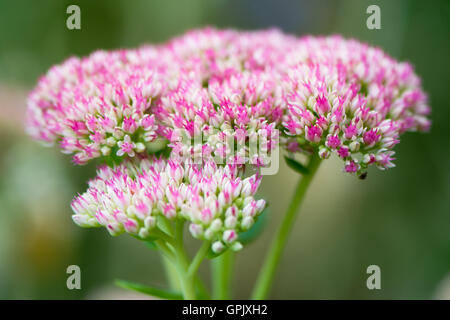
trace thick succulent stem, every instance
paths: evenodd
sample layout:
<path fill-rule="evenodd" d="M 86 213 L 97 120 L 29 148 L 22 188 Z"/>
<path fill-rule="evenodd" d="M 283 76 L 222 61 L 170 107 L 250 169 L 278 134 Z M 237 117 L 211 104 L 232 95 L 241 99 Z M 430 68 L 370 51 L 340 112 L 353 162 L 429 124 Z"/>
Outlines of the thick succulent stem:
<path fill-rule="evenodd" d="M 231 283 L 232 273 L 234 261 L 234 254 L 231 250 L 227 250 L 226 252 L 211 261 L 212 267 L 213 287 L 213 291 L 212 293 L 213 299 L 221 300 L 230 299 Z"/>
<path fill-rule="evenodd" d="M 179 276 L 184 299 L 191 300 L 196 299 L 195 286 L 195 277 L 189 275 L 188 271 L 189 267 L 189 260 L 184 249 L 183 244 L 183 237 L 184 221 L 177 221 L 175 231 L 175 240 L 174 247 L 176 255 L 176 265 Z"/>
<path fill-rule="evenodd" d="M 320 159 L 317 155 L 312 155 L 307 167 L 307 173 L 305 173 L 299 182 L 296 188 L 290 204 L 279 228 L 274 237 L 256 282 L 252 295 L 252 299 L 265 299 L 269 292 L 275 275 L 275 271 L 278 265 L 289 235 L 299 211 L 299 208 L 302 203 L 308 188 L 320 164 Z"/>

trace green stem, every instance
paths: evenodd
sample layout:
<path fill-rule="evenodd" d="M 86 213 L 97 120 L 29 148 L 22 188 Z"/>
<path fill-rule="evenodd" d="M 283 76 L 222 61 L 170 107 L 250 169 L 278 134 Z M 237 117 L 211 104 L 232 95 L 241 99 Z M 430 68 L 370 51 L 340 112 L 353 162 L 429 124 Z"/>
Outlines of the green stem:
<path fill-rule="evenodd" d="M 213 294 L 213 299 L 219 300 L 223 300 L 230 299 L 231 284 L 232 272 L 234 261 L 234 254 L 231 250 L 227 250 L 226 252 L 211 261 L 212 265 Z"/>
<path fill-rule="evenodd" d="M 175 263 L 176 258 L 172 250 L 167 246 L 166 242 L 165 242 L 161 240 L 156 240 L 155 243 L 157 247 L 161 252 L 164 257 L 169 260 Z"/>
<path fill-rule="evenodd" d="M 209 293 L 206 287 L 201 279 L 197 273 L 194 278 L 195 284 L 198 294 L 198 298 L 204 300 L 210 300 L 211 298 Z"/>
<path fill-rule="evenodd" d="M 171 222 L 165 216 L 161 215 L 159 215 L 158 218 L 157 223 L 160 229 L 171 237 L 173 237 L 174 233 L 173 226 Z"/>
<path fill-rule="evenodd" d="M 162 254 L 162 258 L 170 288 L 173 290 L 180 291 L 182 290 L 179 273 L 178 273 L 180 269 L 177 267 L 178 261 L 177 257 L 174 255 L 173 250 L 168 247 L 167 244 L 162 241 L 157 241 L 156 244 Z M 192 277 L 196 288 L 201 299 L 210 299 L 209 293 L 200 278 L 196 273 L 201 262 L 205 256 L 210 245 L 210 242 L 208 242 L 203 244 L 196 256 L 191 263 L 188 270 L 188 277 Z"/>
<path fill-rule="evenodd" d="M 163 231 L 159 229 L 155 228 L 155 229 L 151 231 L 150 235 L 154 237 L 156 237 L 170 244 L 171 243 L 173 243 L 173 238 L 169 235 Z"/>
<path fill-rule="evenodd" d="M 290 205 L 287 210 L 281 225 L 276 233 L 262 267 L 255 285 L 252 295 L 252 299 L 260 300 L 266 298 L 269 292 L 275 273 L 275 272 L 280 260 L 282 252 L 299 210 L 298 210 L 303 200 L 307 190 L 320 164 L 320 158 L 314 154 L 310 159 L 307 167 L 308 173 L 302 177 L 297 186 Z"/>
<path fill-rule="evenodd" d="M 175 231 L 175 241 L 174 248 L 176 253 L 177 261 L 176 265 L 179 276 L 184 298 L 190 300 L 196 299 L 194 277 L 188 275 L 189 260 L 184 249 L 183 244 L 183 239 L 184 221 L 177 221 Z"/>
<path fill-rule="evenodd" d="M 203 260 L 208 252 L 209 249 L 211 245 L 211 241 L 204 241 L 202 245 L 193 259 L 188 269 L 188 275 L 192 277 L 193 276 L 195 276 L 196 272 L 197 272 L 200 265 Z"/>
<path fill-rule="evenodd" d="M 191 263 L 188 270 L 188 275 L 194 278 L 195 285 L 198 293 L 198 298 L 209 300 L 210 296 L 203 282 L 197 272 L 202 261 L 203 261 L 207 254 L 211 245 L 211 241 L 204 241 Z"/>
<path fill-rule="evenodd" d="M 174 290 L 179 291 L 181 290 L 181 286 L 177 272 L 177 270 L 172 260 L 171 260 L 164 255 L 162 255 L 162 258 L 166 273 L 167 278 L 169 283 L 170 289 Z"/>
<path fill-rule="evenodd" d="M 174 231 L 172 226 L 168 220 L 161 219 L 160 222 L 165 231 L 158 231 L 167 236 L 162 239 L 156 240 L 155 243 L 161 252 L 169 284 L 172 289 L 182 290 L 186 299 L 196 299 L 195 290 L 197 288 L 200 298 L 205 299 L 209 299 L 209 294 L 200 278 L 197 274 L 198 269 L 202 261 L 206 255 L 210 246 L 210 242 L 204 242 L 191 263 L 189 263 L 189 259 L 184 249 L 183 242 L 183 235 L 184 223 L 180 221 L 176 223 Z M 165 232 L 169 232 L 173 237 L 166 234 Z"/>

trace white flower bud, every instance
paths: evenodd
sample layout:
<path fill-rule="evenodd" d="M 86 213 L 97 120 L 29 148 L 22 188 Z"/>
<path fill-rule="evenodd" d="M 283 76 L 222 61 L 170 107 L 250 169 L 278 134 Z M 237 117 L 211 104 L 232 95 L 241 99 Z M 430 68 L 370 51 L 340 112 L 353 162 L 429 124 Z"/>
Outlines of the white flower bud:
<path fill-rule="evenodd" d="M 117 126 L 114 130 L 113 135 L 115 138 L 120 140 L 124 135 L 123 131 L 119 128 Z"/>
<path fill-rule="evenodd" d="M 231 243 L 235 241 L 237 238 L 237 232 L 234 230 L 226 230 L 223 234 L 223 241 L 227 243 Z"/>
<path fill-rule="evenodd" d="M 237 222 L 237 221 L 236 217 L 235 217 L 231 215 L 229 216 L 225 219 L 225 226 L 226 228 L 230 228 L 230 229 L 235 227 Z"/>
<path fill-rule="evenodd" d="M 204 232 L 204 238 L 207 240 L 211 240 L 213 237 L 215 233 L 214 231 L 209 228 Z"/>
<path fill-rule="evenodd" d="M 109 233 L 113 236 L 120 234 L 120 233 L 122 230 L 119 223 L 115 222 L 111 222 L 107 225 L 107 229 Z"/>
<path fill-rule="evenodd" d="M 110 147 L 106 146 L 103 146 L 100 150 L 102 155 L 104 156 L 108 156 L 109 155 L 111 151 Z"/>
<path fill-rule="evenodd" d="M 156 224 L 156 218 L 152 216 L 149 216 L 144 219 L 144 224 L 147 229 L 149 229 L 153 228 Z"/>
<path fill-rule="evenodd" d="M 254 219 L 250 216 L 247 216 L 242 219 L 241 226 L 244 230 L 248 230 L 254 223 Z"/>
<path fill-rule="evenodd" d="M 247 204 L 244 208 L 243 207 L 242 213 L 244 217 L 249 216 L 254 216 L 256 213 L 257 208 L 256 205 L 256 201 L 252 200 L 252 202 Z"/>
<path fill-rule="evenodd" d="M 253 197 L 249 196 L 245 198 L 243 202 L 243 206 L 245 207 L 246 206 L 254 201 Z"/>
<path fill-rule="evenodd" d="M 222 220 L 218 219 L 215 219 L 211 224 L 210 229 L 215 232 L 219 231 L 222 227 Z"/>
<path fill-rule="evenodd" d="M 197 239 L 201 238 L 201 237 L 203 234 L 203 230 L 202 226 L 197 224 L 191 223 L 189 226 L 189 230 L 192 236 Z"/>
<path fill-rule="evenodd" d="M 350 143 L 349 147 L 352 152 L 356 152 L 358 151 L 360 147 L 360 143 L 358 141 L 354 141 Z"/>
<path fill-rule="evenodd" d="M 249 197 L 251 194 L 251 187 L 252 189 L 251 183 L 249 179 L 245 179 L 243 182 L 242 186 L 241 195 L 245 197 Z"/>
<path fill-rule="evenodd" d="M 144 144 L 140 142 L 137 142 L 135 148 L 136 152 L 141 153 L 146 149 Z"/>
<path fill-rule="evenodd" d="M 87 222 L 89 226 L 93 227 L 98 226 L 98 223 L 96 219 L 92 217 L 90 218 L 89 218 Z"/>
<path fill-rule="evenodd" d="M 260 199 L 256 201 L 256 206 L 258 213 L 262 212 L 264 210 L 266 203 L 267 202 L 263 199 Z"/>
<path fill-rule="evenodd" d="M 238 211 L 237 207 L 233 205 L 234 206 L 231 206 L 226 210 L 225 215 L 227 217 L 232 216 L 236 217 L 238 212 Z"/>
<path fill-rule="evenodd" d="M 149 236 L 149 233 L 147 229 L 146 228 L 142 228 L 139 230 L 139 234 L 138 234 L 140 238 L 145 239 Z"/>
<path fill-rule="evenodd" d="M 219 241 L 217 241 L 212 244 L 212 251 L 216 253 L 219 253 L 223 251 L 224 247 L 223 243 Z"/>
<path fill-rule="evenodd" d="M 114 137 L 110 137 L 106 139 L 106 145 L 110 147 L 114 146 L 114 144 L 115 146 L 117 141 Z"/>
<path fill-rule="evenodd" d="M 227 203 L 227 201 L 223 192 L 220 192 L 219 196 L 218 197 L 219 206 L 222 207 L 226 205 Z"/>
<path fill-rule="evenodd" d="M 243 247 L 243 246 L 240 242 L 236 241 L 231 247 L 232 250 L 236 252 L 241 250 Z"/>

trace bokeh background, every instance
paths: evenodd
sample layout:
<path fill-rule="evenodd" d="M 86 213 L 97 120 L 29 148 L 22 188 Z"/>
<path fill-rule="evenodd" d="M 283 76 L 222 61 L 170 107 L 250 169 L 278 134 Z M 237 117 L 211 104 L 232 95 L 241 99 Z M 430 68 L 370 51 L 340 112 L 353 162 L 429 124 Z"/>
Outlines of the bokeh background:
<path fill-rule="evenodd" d="M 409 1 L 313 0 L 309 1 L 279 0 L 191 0 L 187 1 L 145 0 L 124 1 L 0 0 L 0 299 L 75 299 L 140 297 L 117 288 L 111 283 L 117 278 L 164 286 L 166 282 L 162 265 L 156 252 L 128 236 L 111 238 L 105 230 L 82 230 L 72 223 L 69 203 L 74 194 L 86 188 L 86 180 L 94 175 L 94 166 L 74 167 L 58 150 L 45 148 L 32 141 L 24 134 L 23 119 L 27 93 L 50 66 L 72 55 L 86 55 L 98 48 L 109 49 L 135 47 L 145 43 L 162 42 L 189 29 L 207 25 L 245 29 L 278 28 L 297 35 L 340 33 L 381 47 L 397 59 L 410 61 L 422 79 L 433 109 L 433 125 L 430 134 L 405 134 L 397 148 L 397 167 L 387 172 L 370 171 L 368 179 L 362 181 L 341 172 L 341 165 L 333 158 L 323 164 L 313 184 L 285 251 L 271 296 L 277 299 L 419 299 L 450 298 L 450 184 L 449 155 L 450 1 Z M 296 178 L 283 163 L 279 175 L 264 178 L 262 193 L 271 204 L 266 228 L 259 238 L 238 255 L 233 286 L 235 298 L 247 298 L 270 238 L 287 206 Z M 372 264 L 381 266 L 382 289 L 370 291 L 366 287 L 366 267 Z M 66 29 L 66 7 L 75 3 L 81 7 L 81 30 Z M 66 267 L 72 264 L 81 266 L 81 290 L 66 289 Z M 368 30 L 366 9 L 372 3 L 381 7 L 381 30 Z M 208 266 L 202 266 L 202 276 L 208 277 Z"/>

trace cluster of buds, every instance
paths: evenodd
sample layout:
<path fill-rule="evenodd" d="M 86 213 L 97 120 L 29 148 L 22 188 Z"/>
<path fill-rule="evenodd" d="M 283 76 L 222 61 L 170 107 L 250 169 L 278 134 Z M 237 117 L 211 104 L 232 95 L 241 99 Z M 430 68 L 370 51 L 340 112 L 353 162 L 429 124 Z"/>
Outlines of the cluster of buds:
<path fill-rule="evenodd" d="M 239 250 L 238 233 L 251 227 L 265 205 L 264 201 L 253 199 L 261 177 L 242 178 L 243 168 L 268 166 L 273 152 L 280 142 L 290 152 L 316 153 L 325 160 L 333 153 L 344 161 L 345 172 L 363 175 L 370 164 L 385 169 L 393 166 L 394 147 L 404 131 L 425 131 L 430 127 L 428 101 L 410 64 L 397 62 L 380 50 L 354 40 L 347 40 L 337 36 L 296 38 L 275 30 L 248 32 L 208 28 L 191 31 L 164 44 L 110 52 L 98 51 L 85 58 L 72 58 L 50 69 L 29 96 L 27 116 L 27 130 L 34 138 L 49 144 L 59 142 L 63 152 L 72 154 L 75 164 L 83 164 L 92 159 L 101 157 L 116 167 L 100 166 L 97 177 L 90 182 L 88 191 L 73 200 L 74 221 L 81 226 L 105 226 L 113 236 L 125 232 L 146 240 L 157 226 L 158 217 L 188 220 L 193 237 L 210 241 L 216 253 L 228 247 Z M 167 140 L 166 159 L 152 156 L 161 140 Z"/>
<path fill-rule="evenodd" d="M 245 178 L 240 177 L 242 169 L 234 165 L 218 166 L 212 161 L 200 166 L 196 164 L 188 164 L 162 158 L 149 157 L 126 161 L 114 167 L 102 166 L 98 169 L 97 176 L 90 181 L 88 190 L 74 199 L 72 205 L 74 222 L 83 227 L 92 227 L 105 226 L 112 236 L 126 232 L 145 241 L 150 238 L 160 218 L 171 220 L 184 219 L 190 223 L 189 230 L 195 238 L 211 241 L 212 250 L 217 253 L 229 247 L 236 251 L 243 247 L 238 240 L 238 233 L 249 229 L 265 207 L 265 201 L 254 198 L 261 179 L 256 175 Z"/>
<path fill-rule="evenodd" d="M 278 133 L 277 124 L 281 119 L 281 96 L 276 94 L 276 86 L 273 79 L 269 79 L 267 74 L 254 74 L 246 73 L 236 73 L 221 81 L 211 79 L 208 88 L 203 88 L 201 82 L 183 79 L 175 89 L 162 98 L 154 110 L 158 120 L 167 128 L 167 137 L 172 148 L 172 156 L 181 159 L 193 159 L 198 162 L 213 159 L 219 164 L 249 164 L 257 166 L 265 166 L 269 164 L 270 153 L 278 144 Z"/>
<path fill-rule="evenodd" d="M 431 111 L 427 103 L 427 98 L 421 87 L 420 78 L 414 73 L 413 68 L 410 64 L 397 62 L 380 49 L 351 39 L 347 40 L 339 36 L 330 37 L 307 37 L 300 39 L 302 62 L 311 61 L 317 64 L 333 65 L 336 70 L 348 85 L 356 87 L 359 94 L 365 97 L 367 101 L 367 106 L 372 111 L 377 112 L 380 119 L 392 119 L 398 121 L 400 133 L 407 131 L 425 131 L 429 129 L 431 122 L 427 117 Z"/>
<path fill-rule="evenodd" d="M 180 66 L 178 80 L 172 90 L 162 97 L 154 110 L 159 121 L 165 127 L 172 151 L 172 155 L 182 159 L 190 158 L 195 160 L 212 158 L 218 163 L 250 164 L 257 166 L 265 166 L 269 164 L 271 151 L 279 144 L 278 126 L 281 122 L 284 104 L 280 84 L 281 73 L 278 71 L 283 68 L 286 53 L 295 49 L 296 38 L 285 35 L 275 30 L 259 32 L 240 32 L 229 30 L 204 29 L 190 32 L 169 42 L 166 47 L 171 53 L 176 65 Z"/>
<path fill-rule="evenodd" d="M 98 51 L 83 59 L 70 58 L 61 65 L 52 67 L 45 77 L 41 78 L 37 86 L 30 95 L 28 102 L 27 129 L 31 136 L 48 144 L 59 143 L 63 153 L 73 154 L 73 161 L 77 164 L 83 164 L 92 159 L 104 156 L 131 157 L 146 150 L 146 147 L 158 138 L 158 127 L 154 115 L 149 112 L 151 105 L 163 93 L 165 85 L 161 71 L 164 65 L 163 59 L 159 60 L 158 50 L 148 47 L 135 51 L 120 51 L 110 52 Z"/>
<path fill-rule="evenodd" d="M 373 164 L 382 169 L 393 167 L 393 148 L 399 141 L 400 134 L 406 131 L 427 130 L 431 122 L 426 118 L 430 111 L 426 101 L 426 97 L 420 88 L 420 82 L 409 64 L 398 63 L 379 50 L 352 40 L 345 40 L 339 37 L 321 38 L 307 38 L 300 40 L 304 62 L 289 70 L 286 80 L 283 84 L 287 111 L 283 119 L 283 124 L 287 137 L 281 139 L 289 151 L 315 151 L 323 159 L 328 158 L 332 152 L 344 161 L 346 172 L 363 175 L 368 166 Z"/>

